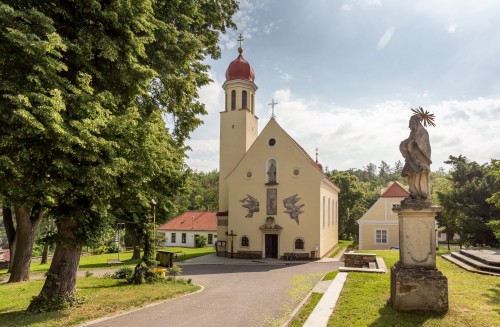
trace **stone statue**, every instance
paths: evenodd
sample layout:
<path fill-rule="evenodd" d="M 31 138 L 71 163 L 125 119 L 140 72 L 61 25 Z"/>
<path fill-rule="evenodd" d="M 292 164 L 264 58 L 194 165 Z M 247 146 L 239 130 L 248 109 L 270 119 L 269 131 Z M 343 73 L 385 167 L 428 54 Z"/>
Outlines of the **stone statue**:
<path fill-rule="evenodd" d="M 276 183 L 276 168 L 274 160 L 271 160 L 269 168 L 267 174 L 269 175 L 268 179 L 268 183 Z"/>
<path fill-rule="evenodd" d="M 431 158 L 431 149 L 429 139 L 429 135 L 427 131 L 421 123 L 424 118 L 416 112 L 409 120 L 409 127 L 411 130 L 409 137 L 400 143 L 400 151 L 405 159 L 405 164 L 402 171 L 401 176 L 405 177 L 409 186 L 409 191 L 412 198 L 419 200 L 425 200 L 429 198 L 430 194 L 429 181 Z"/>

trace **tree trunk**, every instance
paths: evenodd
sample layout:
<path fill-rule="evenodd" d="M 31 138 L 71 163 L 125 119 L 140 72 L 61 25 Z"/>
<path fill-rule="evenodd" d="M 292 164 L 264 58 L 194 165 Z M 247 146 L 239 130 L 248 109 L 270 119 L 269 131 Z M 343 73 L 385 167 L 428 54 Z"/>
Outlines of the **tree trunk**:
<path fill-rule="evenodd" d="M 13 219 L 11 207 L 3 207 L 3 221 L 8 241 L 10 253 L 10 258 L 8 272 L 10 273 L 12 270 L 14 260 L 16 245 L 16 232 Z"/>
<path fill-rule="evenodd" d="M 76 278 L 81 252 L 81 247 L 76 240 L 76 232 L 79 224 L 77 219 L 66 219 L 59 222 L 57 226 L 58 230 L 58 237 L 55 250 L 45 283 L 38 297 L 34 298 L 28 307 L 28 311 L 37 312 L 42 308 L 61 309 L 60 299 L 64 299 L 65 302 L 73 302 L 76 282 Z"/>
<path fill-rule="evenodd" d="M 28 207 L 15 205 L 14 207 L 17 225 L 16 242 L 16 248 L 10 277 L 8 283 L 24 281 L 29 280 L 29 276 L 32 251 L 37 229 L 44 214 L 44 211 L 40 208 L 36 206 L 31 209 L 31 213 Z"/>
<path fill-rule="evenodd" d="M 48 260 L 48 256 L 49 248 L 50 247 L 49 243 L 45 243 L 44 246 L 42 254 L 41 263 L 42 264 L 46 264 Z"/>
<path fill-rule="evenodd" d="M 127 227 L 127 232 L 131 239 L 133 247 L 133 251 L 132 260 L 136 259 L 140 259 L 140 252 L 141 238 L 142 238 L 140 234 L 137 230 L 132 227 Z"/>

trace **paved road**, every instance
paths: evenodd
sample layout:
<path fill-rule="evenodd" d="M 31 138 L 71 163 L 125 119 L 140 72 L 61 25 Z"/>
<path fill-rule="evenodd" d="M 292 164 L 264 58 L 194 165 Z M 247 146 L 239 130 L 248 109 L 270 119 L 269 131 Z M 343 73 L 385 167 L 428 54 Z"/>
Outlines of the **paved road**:
<path fill-rule="evenodd" d="M 202 285 L 206 288 L 200 293 L 189 295 L 90 325 L 94 326 L 185 326 L 264 326 L 269 324 L 269 318 L 276 319 L 285 315 L 286 305 L 294 307 L 300 302 L 292 303 L 290 297 L 287 293 L 293 286 L 291 282 L 295 276 L 315 272 L 325 273 L 336 269 L 342 264 L 338 262 L 307 262 L 309 263 L 285 265 L 281 263 L 268 263 L 251 265 L 209 264 L 192 264 L 183 266 L 183 277 L 193 279 L 193 283 Z"/>

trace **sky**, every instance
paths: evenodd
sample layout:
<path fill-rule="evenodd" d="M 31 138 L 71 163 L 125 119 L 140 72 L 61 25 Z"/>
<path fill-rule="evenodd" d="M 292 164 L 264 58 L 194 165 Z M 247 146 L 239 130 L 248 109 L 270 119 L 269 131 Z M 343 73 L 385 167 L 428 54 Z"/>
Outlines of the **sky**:
<path fill-rule="evenodd" d="M 239 12 L 233 17 L 238 27 L 221 36 L 219 44 L 223 56 L 216 61 L 209 59 L 211 83 L 200 89 L 200 100 L 205 104 L 208 115 L 201 117 L 205 123 L 194 131 L 188 144 L 191 148 L 186 163 L 195 171 L 210 171 L 218 169 L 219 141 L 219 114 L 224 108 L 223 84 L 227 67 L 237 57 L 238 35 L 243 34 L 243 56 L 255 70 L 256 98 L 256 114 L 259 118 L 259 131 L 270 120 L 272 99 L 278 103 L 275 107 L 276 121 L 314 158 L 317 147 L 321 164 L 331 170 L 361 169 L 371 163 L 378 165 L 384 161 L 393 167 L 397 160 L 405 161 L 399 151 L 399 143 L 409 136 L 408 122 L 412 108 L 422 107 L 435 115 L 436 127 L 428 127 L 432 150 L 433 170 L 451 168 L 443 162 L 451 155 L 462 155 L 481 164 L 500 158 L 500 18 L 500 2 L 495 0 L 422 0 L 418 1 L 352 0 L 241 0 Z"/>

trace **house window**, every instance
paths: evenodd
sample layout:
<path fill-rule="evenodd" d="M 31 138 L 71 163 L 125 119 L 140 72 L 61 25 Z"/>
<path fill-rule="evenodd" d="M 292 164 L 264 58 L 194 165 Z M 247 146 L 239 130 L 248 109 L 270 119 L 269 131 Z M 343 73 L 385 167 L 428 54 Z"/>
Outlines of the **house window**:
<path fill-rule="evenodd" d="M 237 91 L 233 90 L 231 92 L 231 110 L 235 110 L 236 108 L 236 92 Z"/>
<path fill-rule="evenodd" d="M 247 109 L 247 93 L 246 91 L 242 91 L 242 107 L 243 109 Z"/>
<path fill-rule="evenodd" d="M 172 243 L 176 243 L 176 233 L 171 233 L 171 241 Z"/>
<path fill-rule="evenodd" d="M 181 242 L 184 243 L 186 243 L 186 233 L 182 233 L 182 238 Z"/>
<path fill-rule="evenodd" d="M 208 234 L 208 242 L 207 240 L 208 244 L 213 244 L 213 234 Z"/>
<path fill-rule="evenodd" d="M 248 247 L 249 245 L 249 238 L 246 236 L 242 236 L 241 241 L 241 247 Z"/>
<path fill-rule="evenodd" d="M 294 249 L 297 250 L 304 250 L 304 240 L 301 238 L 297 238 L 294 243 Z"/>
<path fill-rule="evenodd" d="M 378 244 L 386 244 L 388 243 L 388 239 L 387 230 L 375 230 L 376 235 L 375 236 L 375 243 Z"/>

